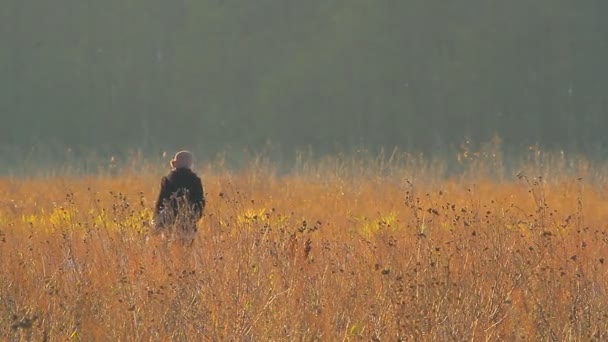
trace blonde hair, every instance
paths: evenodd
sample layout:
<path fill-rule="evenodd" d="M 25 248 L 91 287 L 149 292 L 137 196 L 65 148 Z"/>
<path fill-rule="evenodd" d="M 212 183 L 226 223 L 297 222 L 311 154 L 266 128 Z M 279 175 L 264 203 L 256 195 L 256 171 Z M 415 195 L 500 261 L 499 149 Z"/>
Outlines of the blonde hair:
<path fill-rule="evenodd" d="M 184 150 L 176 153 L 174 157 L 170 162 L 170 166 L 175 169 L 180 168 L 185 168 L 189 169 L 192 168 L 193 164 L 193 155 L 190 151 Z"/>

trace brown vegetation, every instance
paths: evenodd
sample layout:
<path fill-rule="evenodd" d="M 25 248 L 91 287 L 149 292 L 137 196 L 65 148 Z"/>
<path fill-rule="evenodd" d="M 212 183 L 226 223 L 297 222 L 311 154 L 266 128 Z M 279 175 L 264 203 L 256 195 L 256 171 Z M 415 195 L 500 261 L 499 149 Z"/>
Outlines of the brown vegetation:
<path fill-rule="evenodd" d="M 591 175 L 593 169 L 582 167 L 577 175 L 553 169 L 527 169 L 520 176 L 489 177 L 486 172 L 447 179 L 432 176 L 438 165 L 355 165 L 333 160 L 307 166 L 284 176 L 276 176 L 272 168 L 261 162 L 238 174 L 210 168 L 203 172 L 209 206 L 192 247 L 150 235 L 146 227 L 160 174 L 121 173 L 121 177 L 86 177 L 0 180 L 0 335 L 11 339 L 56 340 L 325 340 L 604 340 L 608 338 L 608 295 L 608 202 L 602 180 L 577 179 Z"/>

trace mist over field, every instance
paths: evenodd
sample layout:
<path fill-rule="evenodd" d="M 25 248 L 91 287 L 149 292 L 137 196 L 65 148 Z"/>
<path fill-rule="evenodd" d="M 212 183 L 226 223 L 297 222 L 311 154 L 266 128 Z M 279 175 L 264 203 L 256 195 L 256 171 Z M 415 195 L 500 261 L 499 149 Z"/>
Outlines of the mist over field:
<path fill-rule="evenodd" d="M 238 160 L 240 151 L 269 149 L 277 155 L 293 156 L 293 151 L 306 148 L 321 154 L 367 148 L 371 150 L 400 148 L 429 155 L 454 156 L 466 141 L 475 146 L 500 136 L 502 149 L 516 154 L 532 145 L 545 149 L 585 154 L 595 158 L 605 156 L 606 144 L 608 69 L 608 24 L 604 18 L 608 5 L 605 1 L 527 0 L 500 1 L 472 0 L 449 2 L 436 0 L 330 1 L 261 0 L 255 1 L 179 0 L 34 1 L 0 0 L 0 170 L 28 157 L 37 160 L 62 160 L 68 151 L 78 158 L 138 151 L 149 156 L 187 146 L 203 158 L 213 158 L 218 152 L 232 151 Z"/>
<path fill-rule="evenodd" d="M 21 341 L 582 341 L 608 341 L 608 97 L 608 0 L 0 0 L 0 340 Z"/>

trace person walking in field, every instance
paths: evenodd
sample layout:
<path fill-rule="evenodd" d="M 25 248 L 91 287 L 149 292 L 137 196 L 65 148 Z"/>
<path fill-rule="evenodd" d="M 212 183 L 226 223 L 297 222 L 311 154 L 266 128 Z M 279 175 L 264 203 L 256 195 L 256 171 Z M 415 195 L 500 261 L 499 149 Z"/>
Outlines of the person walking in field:
<path fill-rule="evenodd" d="M 205 201 L 202 182 L 199 176 L 192 171 L 193 161 L 193 154 L 188 151 L 179 151 L 170 162 L 171 169 L 170 173 L 162 178 L 159 195 L 155 207 L 155 216 L 153 222 L 153 226 L 157 232 L 170 232 L 174 230 L 181 238 L 192 238 L 197 230 L 197 223 L 202 217 L 206 202 Z"/>

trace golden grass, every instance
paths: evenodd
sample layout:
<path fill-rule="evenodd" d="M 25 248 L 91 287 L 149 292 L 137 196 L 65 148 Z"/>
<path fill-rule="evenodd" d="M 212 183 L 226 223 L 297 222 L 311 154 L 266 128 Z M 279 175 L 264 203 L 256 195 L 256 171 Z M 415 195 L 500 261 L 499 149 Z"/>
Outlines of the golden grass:
<path fill-rule="evenodd" d="M 494 180 L 486 176 L 445 179 L 428 176 L 432 172 L 421 167 L 403 169 L 363 168 L 351 173 L 345 165 L 326 163 L 278 177 L 272 168 L 259 162 L 244 172 L 220 172 L 210 169 L 203 174 L 209 204 L 193 246 L 187 246 L 148 235 L 146 225 L 162 171 L 139 175 L 127 171 L 117 177 L 66 177 L 0 180 L 0 337 L 19 340 L 239 340 L 323 340 L 604 340 L 608 338 L 608 202 L 603 184 L 567 175 L 538 179 L 531 175 Z"/>

